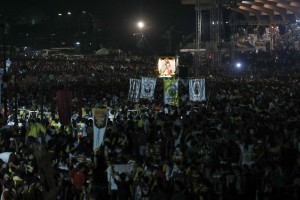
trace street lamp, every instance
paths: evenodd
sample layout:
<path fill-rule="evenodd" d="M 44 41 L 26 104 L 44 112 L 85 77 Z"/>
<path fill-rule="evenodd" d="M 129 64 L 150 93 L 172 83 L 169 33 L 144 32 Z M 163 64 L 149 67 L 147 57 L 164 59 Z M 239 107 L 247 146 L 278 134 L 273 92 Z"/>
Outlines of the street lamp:
<path fill-rule="evenodd" d="M 72 13 L 69 11 L 68 10 L 67 14 L 69 17 L 67 18 L 68 28 L 68 37 L 66 41 L 67 41 L 69 46 L 70 45 L 73 43 L 73 39 L 72 35 L 73 37 L 72 30 L 73 25 L 72 21 L 73 23 L 72 19 L 73 21 L 72 17 Z"/>
<path fill-rule="evenodd" d="M 138 39 L 137 44 L 138 49 L 139 47 L 139 53 L 141 57 L 142 55 L 142 49 L 144 45 L 143 43 L 144 43 L 143 39 L 144 37 L 143 32 L 145 25 L 143 21 L 139 21 L 137 24 L 138 29 L 139 29 L 138 33 L 134 34 L 135 35 L 139 36 L 136 38 Z"/>

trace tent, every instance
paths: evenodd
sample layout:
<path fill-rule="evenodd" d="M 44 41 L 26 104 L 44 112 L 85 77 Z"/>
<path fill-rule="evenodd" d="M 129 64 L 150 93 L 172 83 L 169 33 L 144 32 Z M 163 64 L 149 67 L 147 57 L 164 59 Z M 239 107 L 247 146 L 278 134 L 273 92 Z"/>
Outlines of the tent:
<path fill-rule="evenodd" d="M 96 51 L 96 55 L 101 56 L 106 55 L 110 54 L 109 53 L 108 49 L 104 48 L 99 49 L 101 50 Z"/>

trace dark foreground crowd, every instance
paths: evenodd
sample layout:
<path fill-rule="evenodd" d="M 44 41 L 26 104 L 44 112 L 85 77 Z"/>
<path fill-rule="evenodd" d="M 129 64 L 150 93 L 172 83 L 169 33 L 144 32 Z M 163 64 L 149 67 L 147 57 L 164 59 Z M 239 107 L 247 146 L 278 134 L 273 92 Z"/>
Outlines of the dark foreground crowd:
<path fill-rule="evenodd" d="M 155 62 L 148 62 L 133 64 L 91 60 L 76 61 L 34 60 L 23 59 L 17 63 L 28 71 L 26 75 L 22 74 L 8 83 L 8 122 L 14 122 L 14 97 L 13 88 L 17 88 L 18 96 L 18 126 L 8 126 L 2 116 L 2 127 L 0 131 L 0 170 L 1 200 L 39 200 L 43 199 L 76 200 L 100 199 L 167 200 L 212 200 L 216 199 L 257 200 L 264 199 L 275 200 L 288 199 L 295 200 L 300 198 L 300 162 L 299 107 L 300 75 L 298 70 L 277 72 L 275 68 L 262 76 L 258 71 L 233 77 L 229 74 L 212 75 L 206 79 L 207 100 L 203 102 L 190 102 L 188 96 L 188 88 L 184 81 L 180 81 L 180 102 L 178 106 L 164 105 L 162 100 L 163 94 L 162 81 L 158 79 L 154 101 L 142 100 L 133 103 L 127 100 L 129 78 L 144 76 L 153 76 L 155 69 Z M 61 126 L 55 106 L 55 90 L 61 88 L 72 90 L 73 96 L 73 115 L 70 125 Z M 109 118 L 104 139 L 100 148 L 93 150 L 93 123 L 91 113 L 93 106 L 109 109 Z M 43 73 L 49 75 L 39 80 L 37 74 Z M 43 116 L 39 105 L 43 98 Z M 124 170 L 120 171 L 120 164 Z"/>

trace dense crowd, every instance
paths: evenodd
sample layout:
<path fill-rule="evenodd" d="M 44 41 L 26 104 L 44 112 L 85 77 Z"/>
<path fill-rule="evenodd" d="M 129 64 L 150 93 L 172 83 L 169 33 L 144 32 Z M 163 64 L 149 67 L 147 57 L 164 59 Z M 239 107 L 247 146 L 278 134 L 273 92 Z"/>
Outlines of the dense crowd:
<path fill-rule="evenodd" d="M 154 77 L 156 61 L 151 59 L 137 62 L 117 62 L 110 60 L 87 59 L 79 60 L 28 59 L 22 58 L 14 62 L 9 73 L 13 74 L 8 85 L 8 122 L 14 122 L 15 96 L 14 91 L 17 91 L 19 127 L 4 124 L 0 131 L 0 182 L 2 186 L 1 199 L 31 200 L 40 199 L 78 199 L 82 200 L 95 199 L 132 199 L 136 200 L 159 199 L 193 199 L 197 200 L 216 199 L 300 199 L 300 177 L 299 92 L 300 88 L 299 71 L 296 66 L 252 71 L 248 74 L 219 74 L 206 77 L 207 100 L 203 102 L 190 102 L 188 96 L 188 87 L 185 80 L 180 81 L 180 102 L 178 106 L 164 105 L 163 100 L 162 80 L 158 78 L 154 101 L 142 100 L 133 103 L 127 99 L 129 78 L 138 78 L 142 76 Z M 73 94 L 73 116 L 70 124 L 65 126 L 60 124 L 55 103 L 55 91 L 62 88 L 71 90 Z M 109 109 L 109 118 L 103 143 L 99 149 L 93 151 L 93 123 L 91 110 L 94 106 Z M 17 67 L 24 70 L 15 72 Z M 43 101 L 43 114 L 40 106 Z"/>

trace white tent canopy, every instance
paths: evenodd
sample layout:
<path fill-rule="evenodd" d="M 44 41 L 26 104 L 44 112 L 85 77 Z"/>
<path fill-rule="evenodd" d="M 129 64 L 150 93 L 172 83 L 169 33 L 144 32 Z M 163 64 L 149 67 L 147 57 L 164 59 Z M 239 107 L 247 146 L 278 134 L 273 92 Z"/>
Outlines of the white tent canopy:
<path fill-rule="evenodd" d="M 109 54 L 109 50 L 105 48 L 101 48 L 100 50 L 96 51 L 96 55 L 103 56 L 104 55 L 108 55 Z"/>

